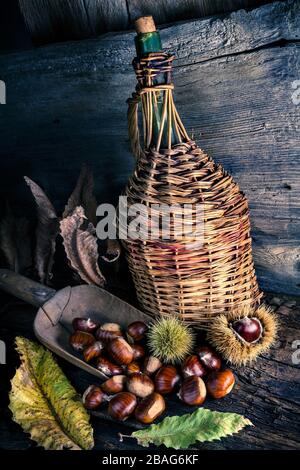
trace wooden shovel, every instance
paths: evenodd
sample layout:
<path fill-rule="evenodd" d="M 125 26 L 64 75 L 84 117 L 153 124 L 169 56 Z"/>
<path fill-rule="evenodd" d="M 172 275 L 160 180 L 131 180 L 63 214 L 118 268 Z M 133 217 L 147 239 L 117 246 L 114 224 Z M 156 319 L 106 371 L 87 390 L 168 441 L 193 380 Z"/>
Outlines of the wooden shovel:
<path fill-rule="evenodd" d="M 124 328 L 133 321 L 139 320 L 149 323 L 152 318 L 108 292 L 98 287 L 89 285 L 82 285 L 74 287 L 67 287 L 58 291 L 45 286 L 7 269 L 0 269 L 0 289 L 5 291 L 39 308 L 33 326 L 36 337 L 48 348 L 58 355 L 75 365 L 105 381 L 108 377 L 81 359 L 81 357 L 69 346 L 69 337 L 73 330 L 71 321 L 76 317 L 90 318 L 100 323 L 111 322 L 119 323 Z"/>

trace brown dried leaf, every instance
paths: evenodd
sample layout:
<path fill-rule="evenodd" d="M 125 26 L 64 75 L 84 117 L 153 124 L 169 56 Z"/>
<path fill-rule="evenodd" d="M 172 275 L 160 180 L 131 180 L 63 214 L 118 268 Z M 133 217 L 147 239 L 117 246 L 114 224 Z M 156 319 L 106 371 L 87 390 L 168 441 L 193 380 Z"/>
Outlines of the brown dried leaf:
<path fill-rule="evenodd" d="M 36 232 L 36 240 L 35 265 L 40 279 L 42 283 L 48 283 L 52 274 L 53 261 L 55 249 L 55 243 L 59 228 L 59 220 L 56 214 L 56 212 L 52 204 L 43 190 L 33 181 L 29 178 L 25 176 L 24 179 L 30 188 L 37 205 L 37 210 L 38 220 Z"/>
<path fill-rule="evenodd" d="M 100 257 L 106 262 L 111 263 L 115 262 L 119 259 L 121 251 L 120 245 L 118 241 L 119 240 L 114 240 L 108 239 L 107 241 L 106 248 L 106 252 Z"/>
<path fill-rule="evenodd" d="M 96 216 L 97 202 L 93 193 L 94 187 L 93 175 L 90 169 L 84 164 L 82 168 L 76 184 L 75 188 L 68 201 L 63 213 L 63 218 L 64 218 L 72 214 L 76 207 L 80 206 L 83 207 L 86 216 L 88 220 L 96 226 L 97 220 Z"/>
<path fill-rule="evenodd" d="M 78 273 L 82 280 L 88 283 L 102 286 L 105 282 L 105 279 L 100 270 L 98 264 L 98 251 L 96 233 L 95 229 L 92 223 L 88 222 L 87 218 L 85 215 L 83 207 L 79 206 L 74 209 L 73 213 L 60 221 L 60 227 L 66 254 L 70 262 L 72 268 Z"/>
<path fill-rule="evenodd" d="M 31 244 L 29 230 L 29 221 L 24 217 L 15 217 L 12 212 L 9 206 L 7 206 L 6 214 L 0 223 L 0 248 L 4 254 L 8 264 L 9 268 L 17 272 L 22 273 L 32 265 Z"/>

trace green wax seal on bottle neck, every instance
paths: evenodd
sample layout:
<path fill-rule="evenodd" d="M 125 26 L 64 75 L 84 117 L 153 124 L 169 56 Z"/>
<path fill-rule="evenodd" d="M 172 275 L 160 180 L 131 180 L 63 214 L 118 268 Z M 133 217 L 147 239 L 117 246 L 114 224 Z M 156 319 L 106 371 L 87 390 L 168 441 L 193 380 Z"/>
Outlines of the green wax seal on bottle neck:
<path fill-rule="evenodd" d="M 141 33 L 136 35 L 135 38 L 135 44 L 137 56 L 138 58 L 142 58 L 143 57 L 149 53 L 154 52 L 160 52 L 162 49 L 162 47 L 160 35 L 158 31 L 153 31 L 155 32 Z"/>

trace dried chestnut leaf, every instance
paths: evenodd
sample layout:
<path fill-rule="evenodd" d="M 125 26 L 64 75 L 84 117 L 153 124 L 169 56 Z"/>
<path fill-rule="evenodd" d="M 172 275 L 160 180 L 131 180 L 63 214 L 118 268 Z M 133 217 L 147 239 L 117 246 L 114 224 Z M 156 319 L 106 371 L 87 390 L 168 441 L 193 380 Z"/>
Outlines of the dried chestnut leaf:
<path fill-rule="evenodd" d="M 77 393 L 61 370 L 52 354 L 42 346 L 23 337 L 16 337 L 17 350 L 20 356 L 21 364 L 17 370 L 11 382 L 10 400 L 9 407 L 12 413 L 13 420 L 21 426 L 25 432 L 29 433 L 31 438 L 46 449 L 53 450 L 60 450 L 67 449 L 71 450 L 90 449 L 94 446 L 93 430 L 89 422 L 89 416 L 82 404 Z"/>
<path fill-rule="evenodd" d="M 73 269 L 79 274 L 80 278 L 89 284 L 93 284 L 103 286 L 105 279 L 100 270 L 98 264 L 98 253 L 96 232 L 92 223 L 88 222 L 87 218 L 85 215 L 83 207 L 80 206 L 75 208 L 74 212 L 69 216 L 61 220 L 60 224 L 61 234 L 63 238 L 63 242 L 67 256 Z"/>
<path fill-rule="evenodd" d="M 9 206 L 7 206 L 6 214 L 0 222 L 0 249 L 3 253 L 10 269 L 20 273 L 26 271 L 32 264 L 31 243 L 29 231 L 29 221 L 24 217 L 15 217 L 12 212 Z"/>
<path fill-rule="evenodd" d="M 29 178 L 25 176 L 24 179 L 30 188 L 37 205 L 37 212 L 38 220 L 36 232 L 35 266 L 41 282 L 47 284 L 51 278 L 55 248 L 55 243 L 59 228 L 59 220 L 52 204 L 43 190 L 33 181 Z"/>
<path fill-rule="evenodd" d="M 119 242 L 116 240 L 107 239 L 106 246 L 106 250 L 105 254 L 101 255 L 101 257 L 105 262 L 112 263 L 118 260 L 120 256 L 121 250 Z"/>
<path fill-rule="evenodd" d="M 93 223 L 94 226 L 96 226 L 97 220 L 96 216 L 97 202 L 93 193 L 94 187 L 93 175 L 90 169 L 85 165 L 83 165 L 74 190 L 69 198 L 64 210 L 62 218 L 66 218 L 72 214 L 76 207 L 81 206 L 83 207 L 86 216 L 89 221 Z"/>

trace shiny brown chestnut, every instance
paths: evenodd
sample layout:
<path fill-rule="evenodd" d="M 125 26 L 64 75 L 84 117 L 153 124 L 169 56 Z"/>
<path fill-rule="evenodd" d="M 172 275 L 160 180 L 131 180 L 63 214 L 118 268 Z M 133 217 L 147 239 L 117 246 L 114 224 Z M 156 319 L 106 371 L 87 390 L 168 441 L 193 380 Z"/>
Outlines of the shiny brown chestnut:
<path fill-rule="evenodd" d="M 154 384 L 153 382 L 147 375 L 139 373 L 134 373 L 136 374 L 133 374 L 128 377 L 126 387 L 127 385 L 127 390 L 135 395 L 140 398 L 144 398 L 154 392 Z"/>
<path fill-rule="evenodd" d="M 113 323 L 105 323 L 98 328 L 95 334 L 95 335 L 97 339 L 105 341 L 109 341 L 115 338 L 123 336 L 122 335 L 122 330 L 119 324 Z"/>
<path fill-rule="evenodd" d="M 124 389 L 127 378 L 125 375 L 115 375 L 107 380 L 101 384 L 101 388 L 105 393 L 110 394 L 115 394 L 123 391 Z"/>
<path fill-rule="evenodd" d="M 231 327 L 240 341 L 252 344 L 258 342 L 261 338 L 263 332 L 263 328 L 261 322 L 256 318 L 244 317 L 232 323 Z"/>
<path fill-rule="evenodd" d="M 81 331 L 75 331 L 69 338 L 69 342 L 73 349 L 77 351 L 82 351 L 87 347 L 91 345 L 95 342 L 95 340 L 94 336 L 89 333 Z"/>
<path fill-rule="evenodd" d="M 120 366 L 111 362 L 107 358 L 100 356 L 100 357 L 96 359 L 96 368 L 101 372 L 107 376 L 110 377 L 117 375 L 122 375 L 123 373 L 123 368 Z"/>
<path fill-rule="evenodd" d="M 127 375 L 129 376 L 136 373 L 141 373 L 140 365 L 137 362 L 133 361 L 133 362 L 127 365 L 126 370 Z"/>
<path fill-rule="evenodd" d="M 205 401 L 206 395 L 206 389 L 204 381 L 201 378 L 194 375 L 195 376 L 190 376 L 185 378 L 182 384 L 178 395 L 181 400 L 186 404 L 194 406 L 197 405 L 201 405 Z"/>
<path fill-rule="evenodd" d="M 176 385 L 180 380 L 180 377 L 175 366 L 169 365 L 165 365 L 160 368 L 157 372 L 154 379 L 155 387 L 155 391 L 163 395 L 171 393 L 174 389 Z"/>
<path fill-rule="evenodd" d="M 216 399 L 220 399 L 230 393 L 235 383 L 235 379 L 234 375 L 231 370 L 227 369 L 223 371 L 217 371 L 210 374 L 207 379 L 206 384 L 207 390 L 210 396 Z"/>
<path fill-rule="evenodd" d="M 140 341 L 144 338 L 147 331 L 148 331 L 148 327 L 144 322 L 140 321 L 136 321 L 128 325 L 126 334 L 127 333 L 134 341 Z"/>
<path fill-rule="evenodd" d="M 115 419 L 123 421 L 127 419 L 134 411 L 136 407 L 137 403 L 137 399 L 136 399 L 135 395 L 129 392 L 121 392 L 116 395 L 109 401 L 108 412 L 111 417 Z"/>
<path fill-rule="evenodd" d="M 143 399 L 137 406 L 135 412 L 135 418 L 140 422 L 144 424 L 150 424 L 164 412 L 166 407 L 164 397 L 158 393 L 155 392 Z"/>
<path fill-rule="evenodd" d="M 101 341 L 95 341 L 95 342 L 83 350 L 83 355 L 85 362 L 89 363 L 90 362 L 100 356 L 104 348 L 103 342 Z"/>
<path fill-rule="evenodd" d="M 90 385 L 85 391 L 82 397 L 82 401 L 85 408 L 91 410 L 98 408 L 105 399 L 105 395 L 101 388 L 95 385 Z"/>
<path fill-rule="evenodd" d="M 150 375 L 154 374 L 161 366 L 162 368 L 162 362 L 157 358 L 153 356 L 147 356 L 144 362 L 144 366 L 143 371 L 145 374 Z"/>
<path fill-rule="evenodd" d="M 189 376 L 195 375 L 199 377 L 204 377 L 202 376 L 206 375 L 206 371 L 204 367 L 200 362 L 197 355 L 192 355 L 187 357 L 184 361 L 182 365 L 182 373 L 184 378 L 188 377 Z"/>
<path fill-rule="evenodd" d="M 98 323 L 88 318 L 77 317 L 73 319 L 72 324 L 74 331 L 81 331 L 89 333 L 94 333 L 97 329 L 99 327 L 99 323 Z"/>
<path fill-rule="evenodd" d="M 198 356 L 199 360 L 204 367 L 209 371 L 215 371 L 220 369 L 222 364 L 220 356 L 211 348 L 208 346 L 200 346 L 196 348 L 196 353 Z"/>
<path fill-rule="evenodd" d="M 122 337 L 118 337 L 110 341 L 107 346 L 108 351 L 112 359 L 118 364 L 125 365 L 130 364 L 133 360 L 133 354 L 134 356 L 133 350 L 130 344 Z"/>
<path fill-rule="evenodd" d="M 145 354 L 145 350 L 141 345 L 137 344 L 132 344 L 131 346 L 133 350 L 133 360 L 138 360 L 144 357 L 146 353 Z"/>

